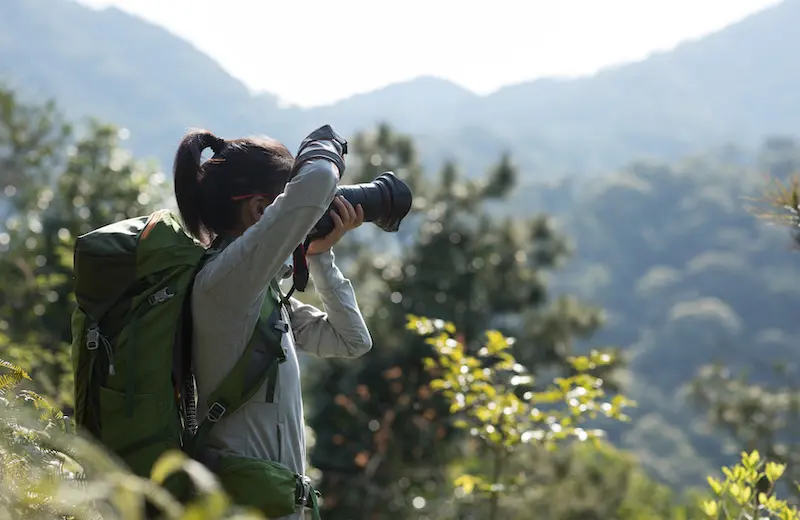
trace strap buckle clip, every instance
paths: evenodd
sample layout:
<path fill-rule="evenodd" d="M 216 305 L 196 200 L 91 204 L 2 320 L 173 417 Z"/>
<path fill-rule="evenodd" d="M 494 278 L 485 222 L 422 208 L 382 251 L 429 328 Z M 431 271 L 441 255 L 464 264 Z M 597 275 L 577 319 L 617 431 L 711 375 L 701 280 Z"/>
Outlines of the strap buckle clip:
<path fill-rule="evenodd" d="M 227 408 L 218 401 L 212 404 L 209 408 L 206 415 L 206 419 L 211 422 L 214 423 L 218 422 L 223 416 L 227 412 Z"/>
<path fill-rule="evenodd" d="M 86 340 L 86 346 L 87 350 L 93 351 L 98 349 L 100 341 L 100 334 L 99 330 L 97 326 L 93 326 L 87 331 Z"/>
<path fill-rule="evenodd" d="M 307 508 L 311 500 L 310 494 L 315 492 L 311 484 L 311 479 L 307 476 L 304 475 L 299 477 L 296 486 L 296 504 Z"/>
<path fill-rule="evenodd" d="M 287 323 L 281 319 L 277 319 L 274 325 L 274 329 L 284 334 L 288 333 L 289 331 L 289 327 L 288 323 Z"/>

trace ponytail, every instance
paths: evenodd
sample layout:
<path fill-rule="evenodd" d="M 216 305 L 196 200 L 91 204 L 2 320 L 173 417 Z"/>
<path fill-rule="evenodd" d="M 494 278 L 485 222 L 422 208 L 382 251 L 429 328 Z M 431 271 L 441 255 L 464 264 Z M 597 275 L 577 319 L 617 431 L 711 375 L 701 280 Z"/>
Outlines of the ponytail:
<path fill-rule="evenodd" d="M 173 175 L 175 197 L 184 225 L 189 233 L 207 247 L 218 234 L 240 233 L 243 223 L 239 209 L 246 199 L 257 196 L 276 196 L 282 191 L 290 176 L 294 163 L 294 159 L 288 149 L 277 141 L 266 138 L 241 138 L 228 141 L 203 130 L 194 130 L 184 136 L 175 155 Z M 215 151 L 211 158 L 203 162 L 201 156 L 206 147 Z"/>
<path fill-rule="evenodd" d="M 225 140 L 217 137 L 208 131 L 193 131 L 184 136 L 177 150 L 174 162 L 174 190 L 179 210 L 185 226 L 193 236 L 206 245 L 210 244 L 212 231 L 209 225 L 207 211 L 208 203 L 205 199 L 201 183 L 203 179 L 202 152 L 207 148 L 211 148 L 215 154 L 219 154 L 225 146 Z"/>

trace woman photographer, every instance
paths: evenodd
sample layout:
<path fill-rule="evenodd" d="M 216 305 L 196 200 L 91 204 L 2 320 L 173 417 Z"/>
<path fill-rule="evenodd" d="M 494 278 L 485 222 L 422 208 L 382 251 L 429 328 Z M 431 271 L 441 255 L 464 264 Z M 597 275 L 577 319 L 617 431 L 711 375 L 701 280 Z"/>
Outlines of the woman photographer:
<path fill-rule="evenodd" d="M 287 360 L 280 364 L 273 399 L 266 398 L 267 391 L 259 391 L 241 408 L 216 422 L 205 443 L 210 450 L 281 463 L 299 475 L 305 475 L 306 451 L 298 350 L 320 357 L 358 357 L 371 349 L 372 342 L 351 285 L 336 266 L 331 248 L 344 234 L 362 224 L 364 211 L 341 198 L 334 199 L 340 175 L 344 170 L 344 146 L 330 127 L 321 127 L 302 142 L 296 160 L 285 146 L 269 138 L 223 139 L 203 131 L 186 134 L 177 151 L 174 168 L 175 195 L 185 226 L 198 240 L 220 252 L 211 257 L 196 276 L 191 303 L 193 314 L 193 361 L 198 391 L 198 417 L 205 417 L 208 411 L 207 399 L 240 358 L 252 337 L 271 283 L 287 275 L 287 260 L 333 203 L 336 209 L 330 213 L 336 227 L 329 235 L 310 243 L 306 252 L 310 275 L 325 311 L 289 298 L 289 331 L 281 338 Z M 209 147 L 214 155 L 203 163 L 201 153 Z M 283 518 L 303 518 L 300 505 L 296 513 Z"/>

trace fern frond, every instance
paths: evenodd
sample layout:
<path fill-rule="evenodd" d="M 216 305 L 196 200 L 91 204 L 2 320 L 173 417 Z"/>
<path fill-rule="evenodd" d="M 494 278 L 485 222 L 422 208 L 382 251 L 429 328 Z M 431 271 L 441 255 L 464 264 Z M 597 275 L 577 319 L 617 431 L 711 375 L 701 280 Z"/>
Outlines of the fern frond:
<path fill-rule="evenodd" d="M 58 409 L 54 407 L 43 397 L 34 391 L 28 390 L 21 390 L 17 396 L 17 399 L 33 405 L 35 409 L 41 412 L 39 417 L 40 421 L 45 423 L 58 422 L 63 420 L 63 413 Z"/>
<path fill-rule="evenodd" d="M 26 380 L 31 381 L 30 377 L 24 369 L 0 358 L 0 368 L 5 369 L 6 373 L 0 374 L 0 393 L 3 393 L 14 388 L 19 385 L 22 381 Z"/>

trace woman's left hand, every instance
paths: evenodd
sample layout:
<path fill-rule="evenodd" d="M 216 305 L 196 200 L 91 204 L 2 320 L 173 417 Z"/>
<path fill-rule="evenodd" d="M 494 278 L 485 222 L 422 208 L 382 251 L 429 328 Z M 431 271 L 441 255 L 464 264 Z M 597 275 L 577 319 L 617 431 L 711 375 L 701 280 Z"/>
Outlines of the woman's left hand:
<path fill-rule="evenodd" d="M 313 255 L 322 253 L 331 249 L 347 232 L 360 226 L 364 220 L 363 207 L 359 204 L 354 208 L 351 203 L 342 197 L 336 197 L 334 204 L 337 210 L 331 210 L 330 215 L 334 223 L 334 228 L 327 236 L 313 241 L 308 245 L 307 255 Z"/>

